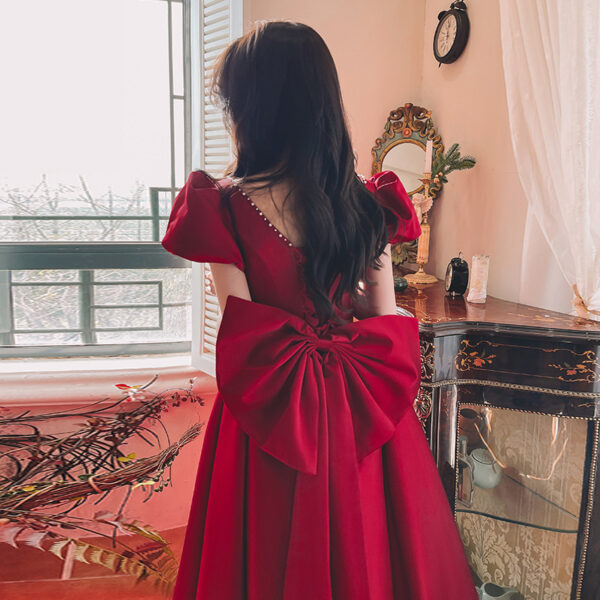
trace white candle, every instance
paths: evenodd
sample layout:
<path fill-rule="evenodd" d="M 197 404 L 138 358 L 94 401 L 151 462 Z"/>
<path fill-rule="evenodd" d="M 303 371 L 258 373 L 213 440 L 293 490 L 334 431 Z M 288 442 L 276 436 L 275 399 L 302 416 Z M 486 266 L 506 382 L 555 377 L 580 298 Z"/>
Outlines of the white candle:
<path fill-rule="evenodd" d="M 426 146 L 425 170 L 424 172 L 427 173 L 431 173 L 432 159 L 432 153 L 433 145 L 432 140 L 428 140 Z"/>

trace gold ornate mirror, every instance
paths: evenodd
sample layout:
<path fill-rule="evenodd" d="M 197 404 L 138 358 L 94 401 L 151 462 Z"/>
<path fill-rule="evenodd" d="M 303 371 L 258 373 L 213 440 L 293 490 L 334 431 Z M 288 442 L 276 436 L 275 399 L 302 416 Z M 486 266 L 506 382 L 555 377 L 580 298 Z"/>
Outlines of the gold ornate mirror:
<path fill-rule="evenodd" d="M 414 194 L 421 193 L 424 189 L 421 179 L 424 173 L 427 141 L 432 140 L 432 163 L 434 163 L 437 155 L 444 152 L 443 144 L 433 125 L 430 110 L 408 103 L 403 106 L 391 111 L 388 118 L 382 136 L 377 138 L 372 150 L 372 175 L 388 169 L 396 173 L 411 198 Z M 398 244 L 392 247 L 392 260 L 395 265 L 405 262 L 415 263 L 417 254 L 418 242 L 416 241 Z M 430 184 L 429 196 L 436 198 L 442 187 L 442 182 L 433 178 Z"/>
<path fill-rule="evenodd" d="M 391 170 L 397 174 L 409 195 L 423 191 L 423 184 L 419 181 L 423 176 L 425 164 L 425 154 L 427 141 L 431 140 L 433 144 L 433 161 L 435 161 L 436 155 L 444 150 L 440 135 L 436 132 L 431 119 L 431 111 L 424 108 L 408 103 L 403 106 L 391 111 L 381 137 L 377 138 L 372 151 L 372 174 L 385 170 Z M 442 183 L 433 181 L 430 186 L 430 196 L 435 198 L 441 189 Z"/>

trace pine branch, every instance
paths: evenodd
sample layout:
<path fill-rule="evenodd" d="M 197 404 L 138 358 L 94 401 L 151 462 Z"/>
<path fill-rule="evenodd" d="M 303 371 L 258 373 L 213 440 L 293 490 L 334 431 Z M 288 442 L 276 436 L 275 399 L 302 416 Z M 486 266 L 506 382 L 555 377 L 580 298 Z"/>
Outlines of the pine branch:
<path fill-rule="evenodd" d="M 454 142 L 446 154 L 441 153 L 437 154 L 432 167 L 432 171 L 433 177 L 437 177 L 440 182 L 447 183 L 447 177 L 449 173 L 458 170 L 466 170 L 474 167 L 476 163 L 476 159 L 472 156 L 468 155 L 461 157 L 459 144 Z"/>

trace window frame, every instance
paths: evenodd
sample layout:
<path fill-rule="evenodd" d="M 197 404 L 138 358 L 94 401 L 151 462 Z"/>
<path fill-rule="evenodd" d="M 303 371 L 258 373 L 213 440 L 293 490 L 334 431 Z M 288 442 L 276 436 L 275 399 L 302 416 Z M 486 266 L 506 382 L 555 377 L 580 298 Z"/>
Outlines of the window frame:
<path fill-rule="evenodd" d="M 158 213 L 158 202 L 151 203 L 151 215 L 141 219 L 152 221 L 152 242 L 36 242 L 0 243 L 0 345 L 8 341 L 14 328 L 12 313 L 10 271 L 36 269 L 77 269 L 83 273 L 92 269 L 132 269 L 191 268 L 192 282 L 192 341 L 170 342 L 110 344 L 94 344 L 26 346 L 4 345 L 0 346 L 0 358 L 78 358 L 88 356 L 130 356 L 138 354 L 158 354 L 191 353 L 192 362 L 209 374 L 215 375 L 215 356 L 203 352 L 206 315 L 206 305 L 210 302 L 199 283 L 204 280 L 209 266 L 191 263 L 165 251 L 160 243 L 160 222 L 169 218 Z M 171 202 L 177 195 L 175 159 L 175 102 L 183 101 L 184 168 L 186 176 L 192 170 L 206 167 L 208 154 L 202 133 L 205 119 L 204 86 L 205 82 L 203 46 L 205 6 L 227 5 L 229 12 L 229 41 L 242 33 L 243 13 L 243 0 L 158 0 L 168 3 L 169 98 L 171 187 L 158 190 L 171 192 Z M 172 7 L 173 3 L 182 4 L 183 52 L 183 94 L 175 94 L 173 80 L 173 36 Z M 81 287 L 80 298 L 85 295 L 84 289 L 86 281 L 72 283 Z M 79 326 L 85 326 L 86 317 L 82 313 Z"/>
<path fill-rule="evenodd" d="M 18 332 L 13 329 L 10 272 L 16 270 L 49 269 L 67 269 L 80 270 L 83 275 L 94 269 L 146 269 L 189 268 L 187 261 L 166 252 L 159 243 L 150 242 L 128 243 L 70 243 L 42 243 L 0 244 L 0 344 L 0 358 L 62 358 L 88 356 L 128 356 L 136 354 L 169 354 L 190 351 L 191 345 L 190 341 L 117 344 L 102 344 L 86 343 L 74 345 L 46 345 L 42 346 L 10 345 L 10 336 Z M 75 282 L 62 282 L 56 285 L 75 285 L 83 287 L 80 297 L 81 322 L 78 331 L 90 329 L 89 318 L 84 317 L 95 307 L 89 301 L 89 295 L 84 292 L 86 285 L 92 286 L 97 284 L 82 278 Z M 13 284 L 12 287 L 37 285 L 28 282 Z M 146 285 L 145 281 L 130 281 L 130 285 Z M 97 282 L 98 285 L 115 285 L 117 282 Z M 158 304 L 160 315 L 165 304 L 161 300 Z M 88 306 L 81 306 L 87 300 Z"/>

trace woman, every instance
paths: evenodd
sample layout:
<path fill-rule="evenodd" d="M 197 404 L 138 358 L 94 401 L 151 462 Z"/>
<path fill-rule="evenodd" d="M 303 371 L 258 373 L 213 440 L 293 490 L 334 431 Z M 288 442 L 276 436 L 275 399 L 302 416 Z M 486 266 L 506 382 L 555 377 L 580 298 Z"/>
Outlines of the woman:
<path fill-rule="evenodd" d="M 174 600 L 232 600 L 470 600 L 476 596 L 459 537 L 428 446 L 412 406 L 421 378 L 417 319 L 396 314 L 390 244 L 417 238 L 421 231 L 413 206 L 398 178 L 388 170 L 366 180 L 357 175 L 334 62 L 322 38 L 309 26 L 290 22 L 264 22 L 226 48 L 214 71 L 212 92 L 221 103 L 234 141 L 236 158 L 225 179 L 217 181 L 202 171 L 192 172 L 175 202 L 163 244 L 170 252 L 198 262 L 209 262 L 222 313 L 217 342 L 217 397 L 206 429 Z"/>

